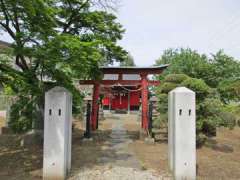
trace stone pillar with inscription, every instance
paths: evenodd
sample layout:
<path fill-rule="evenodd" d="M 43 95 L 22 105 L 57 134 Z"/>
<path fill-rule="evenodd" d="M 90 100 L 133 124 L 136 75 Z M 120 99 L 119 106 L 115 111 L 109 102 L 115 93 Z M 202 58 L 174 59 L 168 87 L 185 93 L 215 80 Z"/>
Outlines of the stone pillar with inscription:
<path fill-rule="evenodd" d="M 185 179 L 188 180 L 192 180 L 196 179 L 196 131 L 195 98 L 195 92 L 191 91 L 191 90 L 184 87 L 179 87 L 169 92 L 168 107 L 169 112 L 168 113 L 168 132 L 169 162 L 169 168 L 173 173 L 174 179 L 179 180 Z"/>
<path fill-rule="evenodd" d="M 45 103 L 44 126 L 44 142 L 43 175 L 43 179 L 49 180 L 50 179 L 55 179 L 62 180 L 66 178 L 67 174 L 71 168 L 71 149 L 72 127 L 72 95 L 65 88 L 61 87 L 56 87 L 46 92 L 45 97 Z"/>

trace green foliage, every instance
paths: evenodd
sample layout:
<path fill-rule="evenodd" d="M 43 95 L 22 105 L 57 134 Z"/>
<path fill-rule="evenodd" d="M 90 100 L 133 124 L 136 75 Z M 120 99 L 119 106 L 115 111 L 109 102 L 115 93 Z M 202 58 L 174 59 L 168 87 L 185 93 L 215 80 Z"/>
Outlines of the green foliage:
<path fill-rule="evenodd" d="M 168 118 L 167 120 L 168 102 L 168 93 L 175 88 L 181 85 L 181 83 L 190 78 L 186 75 L 182 74 L 169 74 L 163 79 L 161 84 L 156 90 L 156 95 L 158 99 L 158 105 L 157 109 L 159 113 L 160 112 L 161 115 L 157 118 L 153 120 L 153 125 L 155 128 L 164 127 L 166 126 L 167 122 Z"/>
<path fill-rule="evenodd" d="M 15 116 L 16 120 L 12 119 L 14 125 L 12 127 L 18 131 L 16 127 L 18 125 L 23 129 L 31 128 L 29 124 L 35 120 L 33 116 L 29 116 L 29 111 L 24 106 L 25 97 L 30 96 L 34 99 L 35 105 L 30 108 L 34 111 L 43 112 L 44 104 L 44 92 L 52 87 L 57 85 L 65 87 L 73 93 L 74 112 L 77 113 L 82 109 L 79 108 L 82 101 L 82 96 L 76 88 L 74 79 L 98 79 L 102 76 L 99 71 L 99 66 L 105 64 L 113 63 L 115 61 L 124 61 L 127 57 L 127 52 L 117 45 L 117 41 L 121 39 L 124 31 L 121 25 L 117 21 L 116 16 L 106 11 L 99 10 L 96 6 L 96 1 L 74 0 L 75 1 L 57 0 L 22 0 L 18 1 L 14 0 L 8 0 L 4 1 L 0 1 L 0 30 L 4 31 L 12 38 L 13 42 L 9 52 L 1 52 L 0 60 L 0 81 L 2 86 L 10 88 L 13 92 L 19 96 L 21 100 L 15 105 L 21 113 L 25 119 L 20 120 L 21 117 Z M 38 115 L 43 119 L 43 114 Z"/>
<path fill-rule="evenodd" d="M 201 100 L 205 98 L 209 93 L 210 92 L 210 88 L 203 80 L 194 78 L 189 78 L 187 79 L 181 83 L 181 87 L 182 86 L 186 87 L 196 92 L 196 95 L 197 99 L 201 99 Z"/>
<path fill-rule="evenodd" d="M 240 79 L 235 80 L 229 79 L 231 80 L 225 80 L 219 83 L 218 88 L 218 90 L 221 96 L 221 99 L 226 103 L 228 103 L 232 101 L 239 101 L 240 99 Z"/>
<path fill-rule="evenodd" d="M 185 80 L 186 80 L 190 77 L 184 74 L 169 74 L 171 75 L 166 75 L 164 79 L 165 82 L 175 83 L 178 84 L 184 81 Z"/>
<path fill-rule="evenodd" d="M 224 114 L 222 115 L 227 117 L 226 122 L 231 122 L 234 124 L 232 125 L 236 125 L 240 126 L 240 105 L 238 104 L 228 104 L 230 105 L 225 105 L 223 109 L 223 112 L 231 115 L 226 115 Z M 232 122 L 234 120 L 235 118 L 235 122 Z"/>
<path fill-rule="evenodd" d="M 29 97 L 20 97 L 14 105 L 12 105 L 10 115 L 10 119 L 9 126 L 14 132 L 18 133 L 22 133 L 32 128 L 32 121 L 36 119 L 37 119 L 37 113 L 35 107 L 34 109 L 35 104 L 34 100 L 33 100 Z"/>
<path fill-rule="evenodd" d="M 168 118 L 166 113 L 161 114 L 158 118 L 153 119 L 153 127 L 156 128 L 163 128 L 167 126 L 166 123 L 167 125 L 167 119 L 168 121 L 167 117 Z"/>
<path fill-rule="evenodd" d="M 211 78 L 216 82 L 212 84 L 215 86 L 213 87 L 217 87 L 220 82 L 227 80 L 235 79 L 235 80 L 240 77 L 240 70 L 239 72 L 240 66 L 240 61 L 235 59 L 234 58 L 227 55 L 221 50 L 214 54 L 213 54 L 211 59 L 209 60 L 212 67 L 210 70 L 214 71 L 211 73 L 213 74 Z"/>
<path fill-rule="evenodd" d="M 217 98 L 215 97 L 205 97 L 204 99 L 197 101 L 197 110 L 196 108 L 197 114 L 197 122 L 200 122 L 198 123 L 197 124 L 197 132 L 201 133 L 207 136 L 215 136 L 216 134 L 216 127 L 218 127 L 222 125 L 223 124 L 223 120 L 221 116 L 221 113 L 223 106 L 222 102 Z"/>
<path fill-rule="evenodd" d="M 158 109 L 157 110 L 162 113 L 166 113 L 168 109 L 168 107 L 163 105 L 167 105 L 168 101 L 168 94 L 163 92 L 164 93 L 157 93 L 158 102 L 161 104 L 164 104 L 157 107 Z"/>
<path fill-rule="evenodd" d="M 156 65 L 165 64 L 170 64 L 169 68 L 159 77 L 162 81 L 167 74 L 185 74 L 191 77 L 204 80 L 207 85 L 215 89 L 221 81 L 228 79 L 240 77 L 240 62 L 231 57 L 226 55 L 222 50 L 219 51 L 215 54 L 211 54 L 211 58 L 204 54 L 200 54 L 196 51 L 189 49 L 169 49 L 164 51 L 163 55 L 156 61 Z"/>
<path fill-rule="evenodd" d="M 197 143 L 199 146 L 205 141 L 207 137 L 214 136 L 216 135 L 216 127 L 225 126 L 232 127 L 233 123 L 235 120 L 232 114 L 223 113 L 224 104 L 222 103 L 214 89 L 210 88 L 202 79 L 191 78 L 186 75 L 180 74 L 172 74 L 166 76 L 162 81 L 163 83 L 158 87 L 157 91 L 158 102 L 159 104 L 157 109 L 161 116 L 156 119 L 154 119 L 153 126 L 156 128 L 166 127 L 168 121 L 167 117 L 168 107 L 168 93 L 176 87 L 184 86 L 196 92 L 196 98 L 197 103 L 196 106 L 197 120 L 196 125 L 197 139 Z"/>
<path fill-rule="evenodd" d="M 240 75 L 240 62 L 227 55 L 221 50 L 216 53 L 209 56 L 197 52 L 190 49 L 168 49 L 163 54 L 156 62 L 156 65 L 165 64 L 170 64 L 169 68 L 161 75 L 156 78 L 162 81 L 161 87 L 157 88 L 157 92 L 159 99 L 159 111 L 164 118 L 165 116 L 167 105 L 166 101 L 161 101 L 162 93 L 167 93 L 175 87 L 184 86 L 189 88 L 196 92 L 197 102 L 196 106 L 197 114 L 197 144 L 199 145 L 204 142 L 207 137 L 216 135 L 216 127 L 221 126 L 234 127 L 238 122 L 238 117 L 239 115 L 235 109 L 238 106 L 234 105 L 234 110 L 228 107 L 232 104 L 238 104 L 240 99 L 240 83 L 239 79 Z M 167 121 L 160 117 L 157 122 L 160 124 Z M 227 106 L 229 110 L 225 110 Z"/>
<path fill-rule="evenodd" d="M 128 52 L 128 55 L 126 59 L 120 63 L 120 66 L 136 66 L 133 58 L 131 54 Z"/>
<path fill-rule="evenodd" d="M 177 84 L 170 82 L 166 82 L 162 84 L 164 85 L 160 86 L 159 91 L 159 92 L 163 93 L 167 93 L 170 92 L 170 91 L 178 86 Z"/>

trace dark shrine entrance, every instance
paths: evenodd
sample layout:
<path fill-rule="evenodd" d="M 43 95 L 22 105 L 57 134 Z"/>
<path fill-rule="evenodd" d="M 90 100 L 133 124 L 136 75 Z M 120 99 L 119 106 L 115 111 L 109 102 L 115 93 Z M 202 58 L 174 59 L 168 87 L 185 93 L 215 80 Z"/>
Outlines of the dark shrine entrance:
<path fill-rule="evenodd" d="M 142 114 L 142 119 L 141 123 L 144 130 L 148 129 L 148 104 L 149 106 L 148 98 L 148 86 L 155 86 L 161 83 L 158 81 L 148 79 L 148 75 L 161 74 L 169 65 L 161 65 L 163 66 L 145 67 L 101 67 L 100 69 L 104 75 L 102 80 L 80 80 L 80 85 L 93 85 L 93 91 L 91 117 L 91 129 L 96 131 L 98 122 L 97 120 L 98 116 L 99 102 L 99 98 L 102 94 L 104 97 L 102 101 L 103 107 L 104 109 L 113 110 L 124 110 L 128 112 L 134 110 L 138 110 L 141 104 Z"/>

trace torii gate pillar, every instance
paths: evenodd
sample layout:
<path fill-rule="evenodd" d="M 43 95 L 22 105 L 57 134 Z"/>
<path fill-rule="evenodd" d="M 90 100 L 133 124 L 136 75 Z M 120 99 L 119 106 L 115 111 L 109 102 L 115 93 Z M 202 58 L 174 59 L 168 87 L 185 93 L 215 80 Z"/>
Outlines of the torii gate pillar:
<path fill-rule="evenodd" d="M 148 85 L 147 74 L 143 73 L 145 74 L 140 74 L 141 76 L 141 84 L 142 88 L 141 92 L 142 104 L 142 128 L 146 130 L 147 128 L 148 130 Z"/>
<path fill-rule="evenodd" d="M 99 106 L 98 102 L 100 90 L 100 84 L 98 83 L 94 83 L 93 91 L 92 106 L 91 121 L 91 126 L 92 130 L 96 130 L 97 126 L 97 120 L 98 116 L 97 118 L 98 114 L 97 116 Z"/>

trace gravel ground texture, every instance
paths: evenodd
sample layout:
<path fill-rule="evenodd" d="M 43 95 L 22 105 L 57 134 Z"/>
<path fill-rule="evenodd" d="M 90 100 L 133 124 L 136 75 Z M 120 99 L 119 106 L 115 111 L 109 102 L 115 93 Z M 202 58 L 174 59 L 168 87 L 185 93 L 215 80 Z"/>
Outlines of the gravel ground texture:
<path fill-rule="evenodd" d="M 158 175 L 158 174 L 153 171 L 147 170 L 140 170 L 128 167 L 114 167 L 104 166 L 106 167 L 101 167 L 101 169 L 96 168 L 94 169 L 85 169 L 80 171 L 79 174 L 69 179 L 72 180 L 166 180 L 171 179 L 170 177 L 166 177 Z"/>

